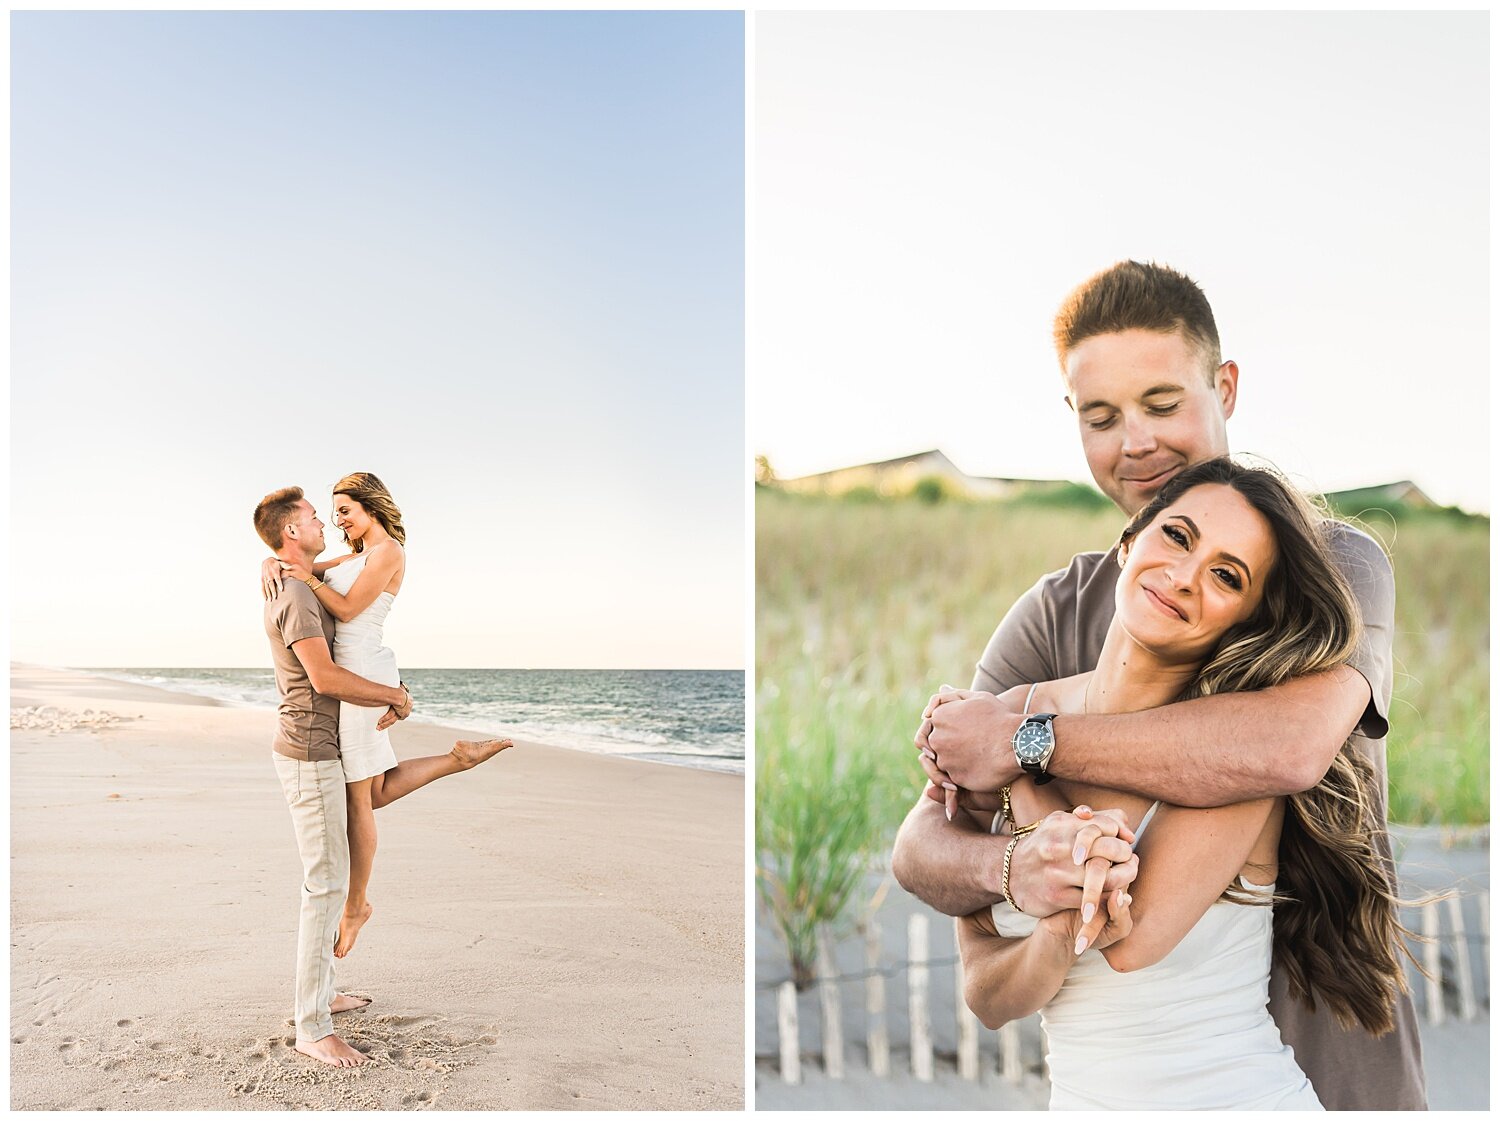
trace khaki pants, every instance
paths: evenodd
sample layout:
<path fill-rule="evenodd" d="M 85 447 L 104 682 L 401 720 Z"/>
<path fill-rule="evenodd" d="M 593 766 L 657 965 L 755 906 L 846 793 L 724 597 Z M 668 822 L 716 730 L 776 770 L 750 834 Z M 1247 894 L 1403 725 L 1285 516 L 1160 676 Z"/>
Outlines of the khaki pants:
<path fill-rule="evenodd" d="M 303 868 L 298 935 L 295 993 L 295 1025 L 298 1042 L 316 1041 L 333 1033 L 330 1005 L 334 994 L 334 943 L 348 889 L 349 869 L 346 793 L 341 761 L 337 760 L 307 762 L 272 753 L 289 808 Z"/>

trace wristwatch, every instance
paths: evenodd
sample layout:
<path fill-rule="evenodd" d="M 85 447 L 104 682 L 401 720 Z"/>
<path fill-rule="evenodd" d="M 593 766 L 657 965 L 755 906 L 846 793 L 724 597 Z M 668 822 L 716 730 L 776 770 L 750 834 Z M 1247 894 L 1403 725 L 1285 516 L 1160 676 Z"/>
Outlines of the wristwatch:
<path fill-rule="evenodd" d="M 1053 721 L 1056 714 L 1039 713 L 1028 715 L 1014 734 L 1012 741 L 1017 763 L 1025 772 L 1031 775 L 1036 786 L 1051 781 L 1052 777 L 1046 769 L 1055 748 Z"/>

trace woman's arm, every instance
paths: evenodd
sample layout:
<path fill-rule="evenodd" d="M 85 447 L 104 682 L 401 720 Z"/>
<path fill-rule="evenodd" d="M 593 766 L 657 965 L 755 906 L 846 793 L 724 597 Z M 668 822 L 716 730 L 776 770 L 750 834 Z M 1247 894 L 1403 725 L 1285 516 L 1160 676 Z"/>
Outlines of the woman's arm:
<path fill-rule="evenodd" d="M 1285 800 L 1268 798 L 1205 810 L 1163 805 L 1142 835 L 1138 848 L 1140 872 L 1131 888 L 1134 930 L 1129 938 L 1101 950 L 1114 970 L 1126 972 L 1150 966 L 1164 958 L 1199 920 L 1249 862 L 1274 868 Z"/>
<path fill-rule="evenodd" d="M 282 584 L 284 573 L 283 563 L 276 555 L 264 559 L 261 573 L 264 598 L 269 601 L 276 599 L 282 589 Z M 329 560 L 315 560 L 312 566 L 311 575 L 320 577 L 328 570 L 350 559 L 355 554 L 348 554 Z"/>
<path fill-rule="evenodd" d="M 404 562 L 404 555 L 400 545 L 394 541 L 387 541 L 371 549 L 363 569 L 346 595 L 340 594 L 325 584 L 313 590 L 319 601 L 339 622 L 349 622 L 370 606 L 387 587 Z M 296 565 L 286 569 L 291 578 L 304 579 L 310 574 Z"/>
<path fill-rule="evenodd" d="M 996 1029 L 1009 1021 L 1022 1018 L 1039 1010 L 1055 996 L 1078 954 L 1077 942 L 1081 924 L 1078 911 L 1062 911 L 1039 921 L 1031 934 L 1021 939 L 998 934 L 989 908 L 957 919 L 957 938 L 964 969 L 964 1001 L 987 1028 Z M 1096 941 L 1096 946 L 1111 945 L 1131 932 L 1131 896 L 1120 889 L 1109 894 L 1106 906 L 1108 918 Z"/>

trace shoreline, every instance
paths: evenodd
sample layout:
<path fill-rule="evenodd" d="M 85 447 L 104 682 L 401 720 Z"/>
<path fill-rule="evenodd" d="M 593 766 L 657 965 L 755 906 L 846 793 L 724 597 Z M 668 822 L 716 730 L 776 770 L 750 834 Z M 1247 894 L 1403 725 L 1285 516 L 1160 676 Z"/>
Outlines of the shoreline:
<path fill-rule="evenodd" d="M 490 738 L 506 736 L 531 745 L 629 761 L 679 767 L 744 779 L 747 765 L 745 756 L 697 756 L 653 749 L 651 745 L 641 744 L 636 751 L 624 740 L 619 748 L 586 746 L 547 738 L 537 739 L 491 728 L 478 728 L 421 714 L 420 707 L 402 727 L 438 728 L 453 733 L 456 738 Z M 185 703 L 204 704 L 242 711 L 276 712 L 276 703 L 233 699 L 146 681 L 126 675 L 135 667 L 120 667 L 118 674 L 107 669 L 50 666 L 11 661 L 12 680 L 18 672 L 35 670 L 60 674 L 75 674 L 182 698 L 190 698 Z"/>
<path fill-rule="evenodd" d="M 339 989 L 375 998 L 370 1008 L 336 1016 L 336 1031 L 372 1061 L 350 1071 L 322 1067 L 291 1050 L 290 1002 L 300 870 L 285 801 L 269 759 L 276 713 L 92 675 L 12 665 L 12 711 L 50 706 L 43 721 L 11 732 L 11 1107 L 15 1109 L 741 1109 L 744 1104 L 744 778 L 522 741 L 473 771 L 441 779 L 378 813 L 379 847 L 369 893 L 376 912 L 351 954 L 337 963 Z M 399 758 L 447 751 L 457 729 L 406 724 L 394 743 Z"/>

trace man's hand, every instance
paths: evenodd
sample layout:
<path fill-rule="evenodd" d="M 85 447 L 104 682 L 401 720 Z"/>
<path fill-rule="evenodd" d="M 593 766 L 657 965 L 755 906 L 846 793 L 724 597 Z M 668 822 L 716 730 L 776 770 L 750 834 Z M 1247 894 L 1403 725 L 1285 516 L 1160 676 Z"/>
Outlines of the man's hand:
<path fill-rule="evenodd" d="M 1012 711 L 994 695 L 983 691 L 955 690 L 934 694 L 923 714 L 924 719 L 915 741 L 955 786 L 975 790 L 995 790 L 1017 780 L 1023 773 L 1015 761 L 1010 742 L 1024 717 Z"/>
<path fill-rule="evenodd" d="M 1096 919 L 1102 894 L 1127 887 L 1137 876 L 1140 862 L 1129 846 L 1135 838 L 1121 810 L 1092 811 L 1086 805 L 1068 813 L 1056 811 L 1042 818 L 1035 831 L 1019 840 L 1012 854 L 1010 878 L 1011 896 L 1023 912 L 1040 918 L 1066 911 L 1086 912 L 1079 921 L 1086 923 Z"/>
<path fill-rule="evenodd" d="M 405 696 L 404 704 L 392 707 L 389 711 L 393 712 L 398 720 L 405 720 L 410 714 L 413 707 L 413 701 L 409 691 L 403 682 L 401 687 Z"/>

